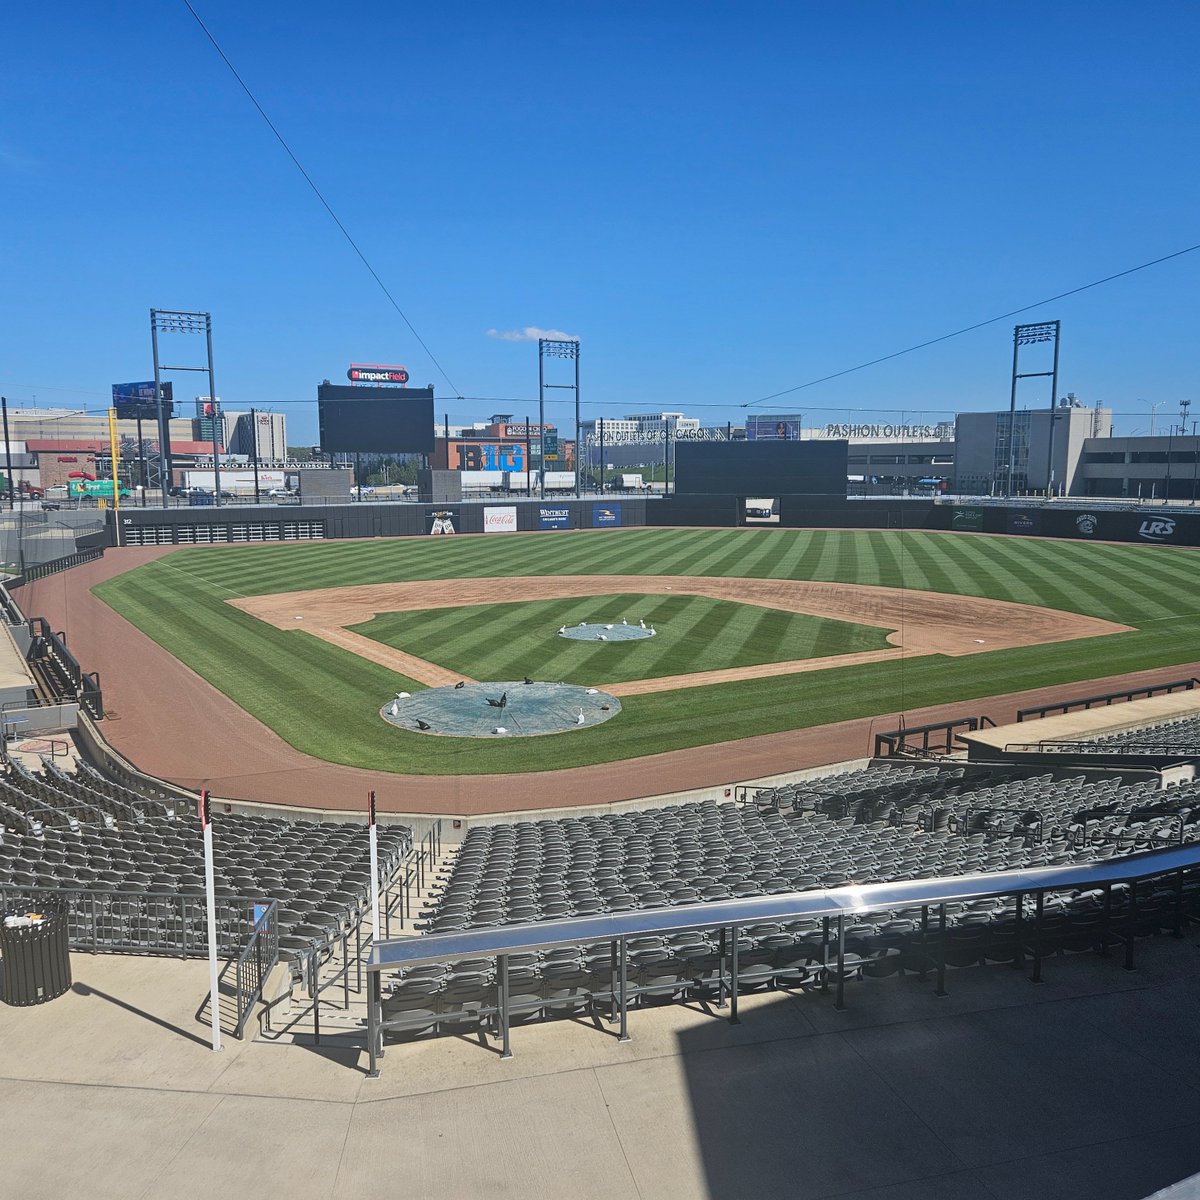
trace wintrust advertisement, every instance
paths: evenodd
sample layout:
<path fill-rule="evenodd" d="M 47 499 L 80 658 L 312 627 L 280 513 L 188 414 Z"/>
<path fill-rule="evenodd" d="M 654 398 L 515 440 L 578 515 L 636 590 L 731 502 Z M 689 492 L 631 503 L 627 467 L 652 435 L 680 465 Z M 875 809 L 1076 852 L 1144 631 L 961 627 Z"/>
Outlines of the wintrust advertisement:
<path fill-rule="evenodd" d="M 501 507 L 484 507 L 484 533 L 508 533 L 517 531 L 517 508 L 512 506 L 505 506 Z"/>
<path fill-rule="evenodd" d="M 566 507 L 560 507 L 540 506 L 539 511 L 539 529 L 571 529 L 571 518 L 570 509 Z"/>

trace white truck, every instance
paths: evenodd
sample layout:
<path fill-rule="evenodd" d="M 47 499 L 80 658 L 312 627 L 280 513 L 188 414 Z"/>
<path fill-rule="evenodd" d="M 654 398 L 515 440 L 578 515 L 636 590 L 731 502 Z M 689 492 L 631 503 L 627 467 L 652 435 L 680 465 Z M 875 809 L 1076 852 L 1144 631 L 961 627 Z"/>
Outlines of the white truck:
<path fill-rule="evenodd" d="M 618 487 L 624 490 L 644 490 L 646 486 L 640 473 L 624 473 L 619 475 L 616 482 Z"/>

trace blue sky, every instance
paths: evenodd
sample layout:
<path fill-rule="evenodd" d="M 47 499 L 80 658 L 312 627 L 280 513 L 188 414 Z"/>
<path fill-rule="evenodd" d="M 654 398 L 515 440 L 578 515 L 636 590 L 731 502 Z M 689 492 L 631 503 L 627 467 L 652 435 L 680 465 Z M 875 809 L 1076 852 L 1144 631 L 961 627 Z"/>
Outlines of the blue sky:
<path fill-rule="evenodd" d="M 1200 74 L 1194 69 L 1200 11 L 1194 4 L 990 3 L 435 5 L 192 2 L 445 370 L 430 361 L 331 222 L 181 2 L 7 6 L 0 18 L 0 229 L 0 389 L 14 402 L 103 408 L 110 383 L 148 377 L 150 306 L 213 312 L 217 387 L 227 406 L 286 410 L 293 444 L 315 438 L 315 384 L 343 380 L 350 361 L 407 364 L 414 384 L 433 383 L 451 421 L 536 411 L 537 345 L 488 335 L 535 326 L 580 336 L 585 415 L 680 408 L 715 424 L 744 418 L 743 404 L 1200 242 Z M 1061 391 L 1114 406 L 1121 431 L 1145 430 L 1152 402 L 1162 423 L 1196 388 L 1200 251 L 1018 318 L 1063 320 Z M 807 422 L 935 417 L 1008 405 L 1012 318 L 969 335 L 758 407 L 807 414 Z M 1049 391 L 1030 380 L 1020 403 L 1045 404 Z M 178 395 L 202 390 L 178 376 Z"/>

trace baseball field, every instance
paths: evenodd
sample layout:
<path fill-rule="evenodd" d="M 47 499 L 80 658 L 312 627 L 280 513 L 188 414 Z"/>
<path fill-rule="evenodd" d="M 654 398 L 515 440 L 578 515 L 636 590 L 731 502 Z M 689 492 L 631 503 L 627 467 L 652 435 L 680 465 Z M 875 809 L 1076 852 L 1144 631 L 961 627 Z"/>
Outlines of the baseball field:
<path fill-rule="evenodd" d="M 102 600 L 298 750 L 327 761 L 404 774 L 514 773 L 590 765 L 920 707 L 1194 661 L 1200 638 L 1195 552 L 1155 547 L 923 532 L 633 529 L 609 531 L 188 548 L 108 580 L 95 589 Z M 521 741 L 434 737 L 386 724 L 378 710 L 396 693 L 463 679 L 486 681 L 524 677 L 590 684 L 620 695 L 624 711 L 602 726 Z M 567 641 L 558 630 L 579 622 L 644 622 L 657 632 L 648 640 L 602 644 Z"/>

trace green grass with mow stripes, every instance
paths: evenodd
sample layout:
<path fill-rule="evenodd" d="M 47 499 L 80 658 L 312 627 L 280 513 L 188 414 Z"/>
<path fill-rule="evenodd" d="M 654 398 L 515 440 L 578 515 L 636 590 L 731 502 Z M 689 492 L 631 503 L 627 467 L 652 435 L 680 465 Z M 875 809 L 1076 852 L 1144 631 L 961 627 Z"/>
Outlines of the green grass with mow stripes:
<path fill-rule="evenodd" d="M 849 531 L 632 529 L 615 531 L 218 547 L 181 550 L 98 586 L 97 595 L 296 747 L 324 759 L 390 771 L 437 774 L 527 771 L 590 764 L 863 716 L 1192 661 L 1200 657 L 1200 601 L 1196 552 L 1161 547 L 900 531 Z M 811 579 L 959 593 L 1082 612 L 1136 627 L 1131 633 L 957 658 L 934 656 L 625 698 L 619 718 L 566 736 L 505 742 L 425 737 L 390 727 L 376 715 L 383 698 L 413 683 L 298 630 L 278 630 L 225 604 L 235 596 L 406 580 L 563 574 L 639 574 Z"/>
<path fill-rule="evenodd" d="M 586 685 L 595 685 L 888 648 L 886 630 L 703 597 L 634 594 L 584 597 L 383 614 L 351 628 L 358 633 L 479 680 L 510 680 L 526 676 Z M 558 636 L 559 626 L 589 622 L 620 624 L 623 614 L 634 625 L 641 619 L 657 631 L 652 638 L 624 641 L 580 641 Z"/>

